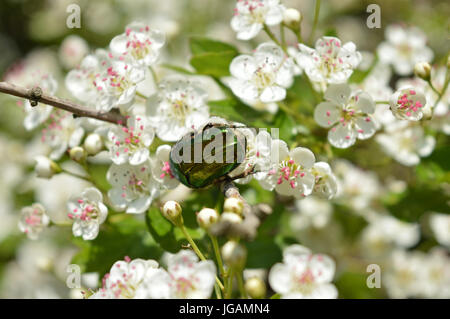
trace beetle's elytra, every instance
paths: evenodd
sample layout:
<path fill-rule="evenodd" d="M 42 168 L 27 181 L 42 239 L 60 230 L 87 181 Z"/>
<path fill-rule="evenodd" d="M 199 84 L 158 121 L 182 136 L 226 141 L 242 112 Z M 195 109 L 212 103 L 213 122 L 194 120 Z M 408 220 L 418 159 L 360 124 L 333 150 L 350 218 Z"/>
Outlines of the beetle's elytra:
<path fill-rule="evenodd" d="M 190 188 L 202 188 L 221 180 L 229 173 L 241 164 L 245 159 L 247 143 L 245 136 L 235 127 L 225 124 L 207 124 L 202 130 L 188 134 L 175 144 L 171 151 L 169 163 L 172 172 L 179 181 Z"/>

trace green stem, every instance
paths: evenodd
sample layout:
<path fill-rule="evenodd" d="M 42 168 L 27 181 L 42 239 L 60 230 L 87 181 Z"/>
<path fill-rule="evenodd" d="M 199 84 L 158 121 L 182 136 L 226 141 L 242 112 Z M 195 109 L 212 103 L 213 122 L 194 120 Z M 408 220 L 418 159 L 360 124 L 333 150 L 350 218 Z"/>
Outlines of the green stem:
<path fill-rule="evenodd" d="M 212 242 L 213 248 L 216 258 L 219 267 L 219 271 L 220 275 L 223 275 L 225 272 L 223 265 L 223 262 L 221 256 L 219 247 L 218 242 L 216 237 L 212 235 L 209 235 Z"/>
<path fill-rule="evenodd" d="M 314 38 L 314 34 L 317 26 L 319 15 L 320 10 L 321 2 L 320 0 L 316 0 L 315 9 L 314 20 L 312 30 L 308 40 L 309 43 L 311 44 Z"/>
<path fill-rule="evenodd" d="M 444 87 L 442 89 L 441 93 L 440 93 L 438 98 L 433 108 L 433 112 L 436 107 L 446 92 L 449 85 L 450 79 L 450 73 L 449 68 L 447 68 L 446 75 L 446 82 L 444 83 Z M 430 83 L 431 85 L 431 80 Z"/>
<path fill-rule="evenodd" d="M 156 85 L 157 85 L 159 81 L 158 82 L 158 78 L 156 74 L 156 73 L 152 67 L 150 65 L 149 69 L 152 75 L 152 77 Z"/>
<path fill-rule="evenodd" d="M 84 176 L 68 171 L 64 169 L 63 168 L 62 172 L 73 177 L 75 177 L 81 179 L 82 179 L 91 183 L 93 183 L 93 181 L 90 176 Z"/>
<path fill-rule="evenodd" d="M 263 26 L 264 30 L 271 40 L 274 42 L 283 49 L 284 52 L 287 53 L 286 50 L 280 43 L 276 37 L 265 23 Z"/>
<path fill-rule="evenodd" d="M 285 49 L 286 51 L 286 43 L 285 34 L 284 25 L 282 24 L 280 24 L 280 31 L 281 41 L 281 45 L 284 51 Z"/>
<path fill-rule="evenodd" d="M 297 38 L 297 42 L 300 43 L 304 42 L 303 41 L 301 34 L 301 29 L 300 29 L 296 31 L 293 31 Z"/>
<path fill-rule="evenodd" d="M 242 298 L 247 299 L 248 299 L 247 294 L 245 290 L 245 288 L 243 278 L 243 272 L 241 271 L 239 271 L 236 275 L 238 283 L 239 290 Z"/>
<path fill-rule="evenodd" d="M 199 258 L 203 261 L 206 261 L 206 259 L 195 243 L 192 238 L 187 231 L 184 225 L 180 225 L 179 227 L 188 241 L 190 245 Z M 222 283 L 216 275 L 216 282 L 220 289 L 224 291 L 224 287 Z"/>
<path fill-rule="evenodd" d="M 434 86 L 431 81 L 431 79 L 428 79 L 427 82 L 433 91 L 434 91 L 440 98 L 441 94 Z"/>
<path fill-rule="evenodd" d="M 225 298 L 228 299 L 230 299 L 232 294 L 232 290 L 233 284 L 234 273 L 233 269 L 229 268 L 231 269 L 228 272 L 228 276 L 227 289 L 225 294 Z"/>
<path fill-rule="evenodd" d="M 148 98 L 148 97 L 137 91 L 136 90 L 136 95 L 144 99 L 145 100 L 149 99 Z"/>
<path fill-rule="evenodd" d="M 222 299 L 221 292 L 220 288 L 217 283 L 214 286 L 215 292 L 217 299 Z"/>
<path fill-rule="evenodd" d="M 285 104 L 283 102 L 279 102 L 278 105 L 283 111 L 293 116 L 297 121 L 302 122 L 303 120 L 302 116 L 301 115 L 290 108 Z"/>
<path fill-rule="evenodd" d="M 390 102 L 388 101 L 375 101 L 376 104 L 390 104 Z"/>

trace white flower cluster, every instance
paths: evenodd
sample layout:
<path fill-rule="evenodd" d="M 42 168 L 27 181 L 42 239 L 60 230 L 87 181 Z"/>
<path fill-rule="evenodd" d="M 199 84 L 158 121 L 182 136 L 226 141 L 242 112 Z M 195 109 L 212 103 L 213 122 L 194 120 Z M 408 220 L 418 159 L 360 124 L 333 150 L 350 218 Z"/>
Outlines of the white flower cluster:
<path fill-rule="evenodd" d="M 313 193 L 326 199 L 331 199 L 337 193 L 337 181 L 329 165 L 325 162 L 317 162 L 313 153 L 308 148 L 298 147 L 289 150 L 288 145 L 283 140 L 277 139 L 273 139 L 267 131 L 262 131 L 257 134 L 252 133 L 250 130 L 243 130 L 247 135 L 247 147 L 246 158 L 240 167 L 236 168 L 230 175 L 238 174 L 242 171 L 253 171 L 257 173 L 247 176 L 245 179 L 237 181 L 246 183 L 253 178 L 257 180 L 264 189 L 270 190 L 274 190 L 281 195 L 288 196 L 293 196 L 299 200 Z"/>
<path fill-rule="evenodd" d="M 198 257 L 191 250 L 182 250 L 176 254 L 168 256 L 167 261 L 167 270 L 160 267 L 156 261 L 150 260 L 136 259 L 132 260 L 127 256 L 124 261 L 117 261 L 111 268 L 110 272 L 106 274 L 103 280 L 103 287 L 89 297 L 93 299 L 202 299 L 210 297 L 214 287 L 216 271 L 215 264 L 211 261 L 198 261 Z"/>

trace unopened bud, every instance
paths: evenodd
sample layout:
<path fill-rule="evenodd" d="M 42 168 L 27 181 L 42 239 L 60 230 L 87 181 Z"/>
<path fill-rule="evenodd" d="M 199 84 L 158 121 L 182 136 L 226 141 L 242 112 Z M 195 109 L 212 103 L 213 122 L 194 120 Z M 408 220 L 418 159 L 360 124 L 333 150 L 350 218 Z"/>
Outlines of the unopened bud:
<path fill-rule="evenodd" d="M 241 216 L 231 212 L 225 212 L 220 215 L 220 221 L 223 222 L 227 222 L 233 224 L 238 224 L 242 222 L 243 220 Z"/>
<path fill-rule="evenodd" d="M 242 199 L 235 197 L 230 197 L 225 200 L 224 205 L 223 211 L 225 212 L 229 212 L 234 213 L 240 215 L 242 214 L 244 206 L 244 203 Z"/>
<path fill-rule="evenodd" d="M 266 294 L 266 285 L 262 279 L 258 277 L 252 277 L 245 281 L 245 289 L 248 295 L 253 299 L 261 299 L 265 298 Z"/>
<path fill-rule="evenodd" d="M 200 226 L 201 227 L 206 230 L 213 224 L 214 224 L 218 221 L 219 217 L 219 216 L 216 210 L 209 208 L 204 208 L 197 213 L 197 221 Z"/>
<path fill-rule="evenodd" d="M 93 134 L 88 135 L 86 139 L 85 138 L 84 147 L 85 149 L 89 155 L 95 155 L 101 151 L 103 147 L 103 142 L 101 136 L 95 133 L 91 133 Z"/>
<path fill-rule="evenodd" d="M 414 71 L 415 75 L 420 78 L 427 81 L 430 79 L 431 67 L 429 63 L 427 62 L 420 62 L 415 64 Z"/>
<path fill-rule="evenodd" d="M 44 156 L 38 156 L 34 159 L 36 160 L 35 170 L 37 174 L 38 177 L 45 178 L 50 178 L 55 174 L 61 172 L 61 168 L 54 162 L 48 158 Z"/>
<path fill-rule="evenodd" d="M 69 153 L 70 157 L 73 161 L 80 162 L 84 162 L 84 161 L 86 158 L 86 151 L 82 148 L 83 147 L 77 146 L 70 149 Z"/>
<path fill-rule="evenodd" d="M 175 201 L 169 201 L 164 204 L 162 211 L 163 216 L 177 226 L 181 226 L 183 223 L 182 213 L 182 209 L 179 203 Z"/>
<path fill-rule="evenodd" d="M 245 265 L 247 257 L 247 251 L 245 247 L 235 241 L 228 241 L 221 249 L 222 256 L 226 264 L 230 267 L 236 269 L 242 269 Z"/>
<path fill-rule="evenodd" d="M 433 111 L 431 105 L 427 104 L 422 108 L 423 116 L 422 120 L 431 120 L 433 115 Z"/>
<path fill-rule="evenodd" d="M 302 18 L 301 13 L 297 10 L 293 8 L 289 8 L 284 11 L 284 15 L 283 20 L 284 24 L 290 28 L 295 28 L 295 29 L 299 28 L 300 23 Z"/>

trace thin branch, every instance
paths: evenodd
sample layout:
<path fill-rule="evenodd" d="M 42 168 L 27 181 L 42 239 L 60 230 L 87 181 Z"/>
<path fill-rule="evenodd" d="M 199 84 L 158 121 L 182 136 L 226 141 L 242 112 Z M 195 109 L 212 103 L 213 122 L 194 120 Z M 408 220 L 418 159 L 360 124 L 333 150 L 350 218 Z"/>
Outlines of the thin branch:
<path fill-rule="evenodd" d="M 38 86 L 32 89 L 28 89 L 5 82 L 0 82 L 0 92 L 22 98 L 28 99 L 34 105 L 41 103 L 53 106 L 60 109 L 73 113 L 76 117 L 87 117 L 115 124 L 126 124 L 126 117 L 117 112 L 112 111 L 108 112 L 102 112 L 86 108 L 71 101 L 59 98 L 42 93 L 42 91 Z"/>

